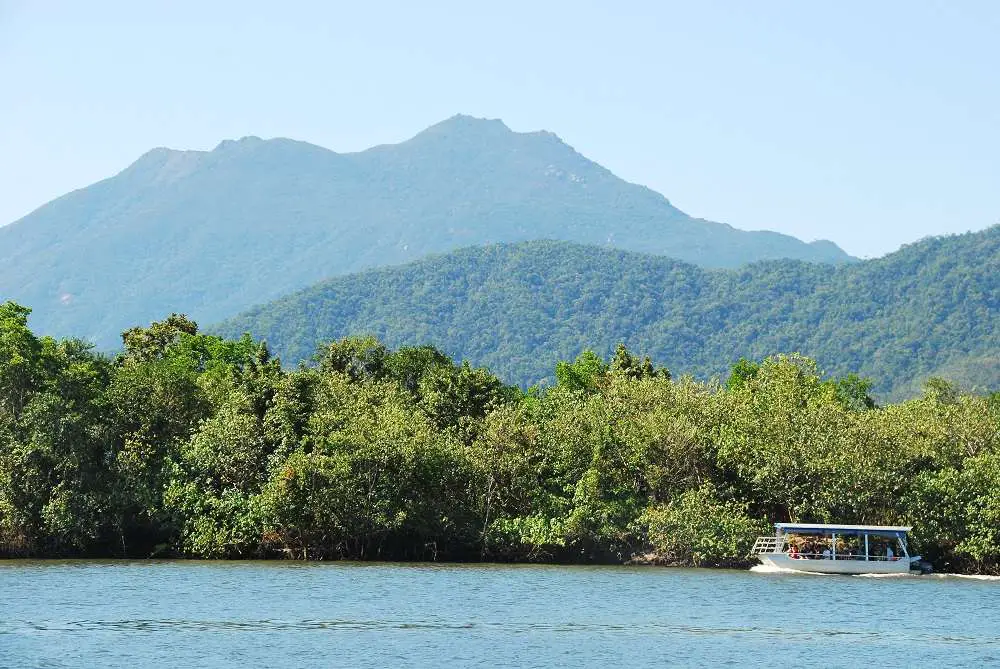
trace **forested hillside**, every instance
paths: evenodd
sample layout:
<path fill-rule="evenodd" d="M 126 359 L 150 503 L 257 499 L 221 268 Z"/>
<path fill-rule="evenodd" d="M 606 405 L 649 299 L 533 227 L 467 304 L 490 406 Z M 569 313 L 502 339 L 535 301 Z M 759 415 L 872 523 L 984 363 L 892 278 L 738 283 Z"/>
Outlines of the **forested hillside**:
<path fill-rule="evenodd" d="M 467 249 L 406 265 L 337 278 L 250 311 L 215 328 L 230 337 L 246 332 L 265 339 L 289 363 L 310 357 L 320 342 L 358 333 L 372 333 L 392 345 L 433 344 L 451 355 L 491 369 L 506 381 L 527 385 L 551 378 L 556 360 L 572 358 L 587 347 L 607 356 L 619 342 L 645 352 L 675 372 L 708 377 L 722 374 L 740 357 L 759 359 L 777 352 L 796 351 L 815 358 L 824 370 L 835 375 L 856 372 L 874 379 L 876 393 L 885 398 L 912 396 L 929 376 L 948 376 L 976 391 L 1000 386 L 1000 226 L 979 233 L 923 240 L 884 258 L 836 267 L 789 261 L 761 262 L 732 271 L 710 270 L 664 258 L 557 242 L 538 242 Z"/>
<path fill-rule="evenodd" d="M 656 192 L 624 181 L 580 155 L 550 132 L 514 133 L 501 122 L 458 116 L 432 127 L 408 141 L 343 155 L 309 144 L 286 139 L 225 141 L 212 151 L 152 150 L 118 175 L 55 200 L 9 226 L 0 227 L 0 297 L 33 305 L 35 328 L 47 334 L 82 337 L 108 349 L 117 346 L 121 330 L 175 310 L 206 322 L 218 321 L 259 303 L 306 287 L 322 279 L 371 267 L 407 262 L 431 253 L 487 243 L 551 238 L 663 254 L 706 266 L 733 266 L 767 257 L 843 262 L 850 258 L 831 242 L 806 243 L 774 232 L 749 232 L 687 216 Z"/>
<path fill-rule="evenodd" d="M 611 360 L 588 353 L 556 365 L 553 387 L 526 393 L 426 346 L 390 350 L 373 339 L 345 339 L 325 347 L 315 367 L 287 370 L 259 342 L 205 336 L 190 320 L 178 315 L 125 333 L 123 353 L 109 360 L 76 341 L 39 338 L 27 326 L 28 309 L 9 303 L 0 305 L 0 555 L 235 558 L 483 560 L 744 565 L 754 537 L 778 520 L 917 525 L 911 545 L 940 570 L 996 573 L 1000 567 L 1000 397 L 968 396 L 941 382 L 930 383 L 918 400 L 876 408 L 862 382 L 852 375 L 823 381 L 808 358 L 788 356 L 737 365 L 723 386 L 680 378 L 619 346 Z"/>

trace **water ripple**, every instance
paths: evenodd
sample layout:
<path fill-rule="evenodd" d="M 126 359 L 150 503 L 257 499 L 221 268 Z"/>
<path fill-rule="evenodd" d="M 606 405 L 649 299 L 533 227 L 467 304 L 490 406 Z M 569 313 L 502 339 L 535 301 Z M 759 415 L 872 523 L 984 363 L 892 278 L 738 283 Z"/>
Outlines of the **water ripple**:
<path fill-rule="evenodd" d="M 942 634 L 910 633 L 903 631 L 865 631 L 831 628 L 820 628 L 794 631 L 777 627 L 755 626 L 705 626 L 681 624 L 673 622 L 649 622 L 642 624 L 591 624 L 575 622 L 518 622 L 421 620 L 413 621 L 389 620 L 204 620 L 172 619 L 135 619 L 131 620 L 85 620 L 52 622 L 16 621 L 0 622 L 0 634 L 16 634 L 28 632 L 168 632 L 266 632 L 327 630 L 340 631 L 382 630 L 441 631 L 493 631 L 516 634 L 540 633 L 593 635 L 598 634 L 681 634 L 699 636 L 744 636 L 777 637 L 785 639 L 815 640 L 832 637 L 904 641 L 918 640 L 926 643 L 1000 646 L 1000 639 Z"/>
<path fill-rule="evenodd" d="M 736 571 L 484 566 L 452 568 L 333 564 L 290 568 L 283 564 L 115 564 L 84 563 L 0 566 L 0 665 L 76 669 L 95 666 L 125 666 L 148 669 L 170 666 L 290 666 L 324 669 L 334 655 L 343 667 L 526 666 L 746 666 L 746 657 L 780 656 L 782 663 L 809 666 L 822 656 L 827 666 L 856 666 L 876 657 L 904 656 L 911 666 L 987 667 L 1000 659 L 1000 609 L 993 607 L 996 581 L 943 576 L 894 579 L 792 578 Z"/>

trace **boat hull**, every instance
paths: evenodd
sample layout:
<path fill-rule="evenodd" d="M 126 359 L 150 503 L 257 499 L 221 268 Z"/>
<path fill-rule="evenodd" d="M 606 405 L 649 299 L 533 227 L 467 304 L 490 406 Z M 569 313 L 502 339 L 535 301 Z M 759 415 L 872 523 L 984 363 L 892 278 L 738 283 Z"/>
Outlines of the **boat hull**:
<path fill-rule="evenodd" d="M 762 553 L 757 556 L 762 564 L 782 569 L 811 573 L 838 574 L 907 574 L 911 573 L 910 559 L 905 557 L 895 560 L 868 561 L 864 560 L 794 559 L 785 553 Z"/>

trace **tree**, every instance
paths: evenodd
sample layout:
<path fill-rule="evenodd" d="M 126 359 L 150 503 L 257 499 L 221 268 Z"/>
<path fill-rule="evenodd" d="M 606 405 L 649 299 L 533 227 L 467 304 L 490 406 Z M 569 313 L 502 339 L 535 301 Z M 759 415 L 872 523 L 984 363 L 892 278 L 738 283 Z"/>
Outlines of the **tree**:
<path fill-rule="evenodd" d="M 597 390 L 609 368 L 597 354 L 590 350 L 584 350 L 573 363 L 559 362 L 556 367 L 556 376 L 559 385 L 564 388 L 586 392 L 593 392 Z"/>
<path fill-rule="evenodd" d="M 42 343 L 30 330 L 27 325 L 27 320 L 31 310 L 8 300 L 0 306 L 0 416 L 14 422 L 18 419 L 31 393 L 37 385 L 41 373 L 40 362 Z"/>
<path fill-rule="evenodd" d="M 767 522 L 750 516 L 746 504 L 720 499 L 717 490 L 709 483 L 697 489 L 688 491 L 668 504 L 651 508 L 644 514 L 642 521 L 647 527 L 651 547 L 660 559 L 670 563 L 688 566 L 726 565 L 742 563 L 746 560 L 755 538 L 767 531 Z"/>
<path fill-rule="evenodd" d="M 366 337 L 348 337 L 328 344 L 322 348 L 318 356 L 320 370 L 324 373 L 341 373 L 355 381 L 380 379 L 385 375 L 385 365 L 388 354 L 387 348 L 372 336 Z"/>
<path fill-rule="evenodd" d="M 386 375 L 399 383 L 402 388 L 416 397 L 419 393 L 420 384 L 425 377 L 440 369 L 450 369 L 454 367 L 452 359 L 432 346 L 420 346 L 418 347 L 402 347 L 395 351 L 387 354 L 384 365 Z"/>
<path fill-rule="evenodd" d="M 849 374 L 829 382 L 834 386 L 837 399 L 844 407 L 852 410 L 859 411 L 875 408 L 876 404 L 870 394 L 872 383 L 870 379 L 862 378 L 855 374 Z"/>
<path fill-rule="evenodd" d="M 163 321 L 154 322 L 147 328 L 138 327 L 132 328 L 122 333 L 122 339 L 124 347 L 124 356 L 131 360 L 148 361 L 163 355 L 169 346 L 177 342 L 182 334 L 195 335 L 198 330 L 197 324 L 182 314 L 172 314 Z"/>
<path fill-rule="evenodd" d="M 726 382 L 726 389 L 730 391 L 736 391 L 741 389 L 752 379 L 757 375 L 761 368 L 760 364 L 741 357 L 737 362 L 732 365 L 730 374 Z"/>
<path fill-rule="evenodd" d="M 0 444 L 0 545 L 5 544 L 9 551 L 25 554 L 64 555 L 89 551 L 109 538 L 107 510 L 114 482 L 107 468 L 109 437 L 104 421 L 106 414 L 105 393 L 111 368 L 107 360 L 93 353 L 90 346 L 75 340 L 56 341 L 45 337 L 36 341 L 32 393 L 23 396 L 21 409 L 0 435 L 6 437 Z"/>
<path fill-rule="evenodd" d="M 630 353 L 623 343 L 619 343 L 609 367 L 609 371 L 612 375 L 634 379 L 651 378 L 658 375 L 670 380 L 670 372 L 665 368 L 656 369 L 648 355 L 641 361 Z"/>
<path fill-rule="evenodd" d="M 942 404 L 950 404 L 958 400 L 959 391 L 955 384 L 945 379 L 938 377 L 931 377 L 924 382 L 923 389 L 923 397 Z"/>

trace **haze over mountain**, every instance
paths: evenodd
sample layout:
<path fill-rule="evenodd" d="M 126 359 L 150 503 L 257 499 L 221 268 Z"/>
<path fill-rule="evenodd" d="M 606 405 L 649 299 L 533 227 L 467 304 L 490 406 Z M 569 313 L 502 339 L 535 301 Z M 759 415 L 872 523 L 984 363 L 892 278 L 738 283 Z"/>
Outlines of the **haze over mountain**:
<path fill-rule="evenodd" d="M 923 240 L 883 258 L 833 268 L 796 261 L 767 261 L 732 270 L 709 270 L 662 257 L 549 241 L 465 249 L 410 264 L 333 279 L 278 301 L 255 308 L 214 328 L 229 337 L 246 332 L 265 339 L 287 364 L 310 356 L 321 341 L 362 333 L 374 334 L 391 346 L 433 343 L 449 354 L 488 367 L 508 381 L 530 384 L 551 377 L 555 363 L 590 348 L 607 357 L 619 341 L 677 373 L 722 376 L 739 357 L 761 358 L 778 353 L 800 352 L 815 358 L 828 373 L 869 375 L 881 396 L 896 398 L 917 393 L 927 376 L 943 375 L 978 390 L 1000 387 L 1000 225 L 979 233 Z"/>
<path fill-rule="evenodd" d="M 55 200 L 0 231 L 0 294 L 34 308 L 33 324 L 40 333 L 87 338 L 102 347 L 117 347 L 121 330 L 177 311 L 209 323 L 331 276 L 401 262 L 464 246 L 548 238 L 661 254 L 709 267 L 732 267 L 769 257 L 840 263 L 851 259 L 832 242 L 807 243 L 774 232 L 749 232 L 689 217 L 652 190 L 622 181 L 547 132 L 513 133 L 502 122 L 455 116 L 404 142 L 346 155 L 289 139 L 224 141 L 211 152 L 153 149 L 118 175 Z"/>

